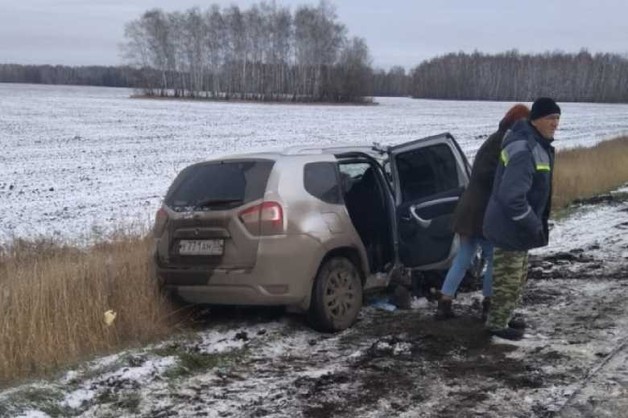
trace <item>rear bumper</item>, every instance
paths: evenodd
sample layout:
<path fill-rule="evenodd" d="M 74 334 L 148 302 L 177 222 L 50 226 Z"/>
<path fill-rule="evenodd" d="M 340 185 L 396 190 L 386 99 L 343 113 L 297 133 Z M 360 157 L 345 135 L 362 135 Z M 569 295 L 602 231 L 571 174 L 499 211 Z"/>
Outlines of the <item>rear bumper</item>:
<path fill-rule="evenodd" d="M 165 288 L 175 292 L 180 297 L 187 302 L 192 303 L 234 305 L 301 305 L 305 296 L 298 293 L 290 292 L 289 287 L 269 289 L 261 285 L 218 285 L 210 284 L 202 286 L 180 286 L 166 285 Z M 270 293 L 269 290 L 280 292 L 277 294 Z"/>
<path fill-rule="evenodd" d="M 308 235 L 292 235 L 290 236 L 270 237 L 260 240 L 256 265 L 249 269 L 234 269 L 212 268 L 200 266 L 193 268 L 178 268 L 174 266 L 164 266 L 157 263 L 157 272 L 165 288 L 174 292 L 185 301 L 192 303 L 235 305 L 290 305 L 308 309 L 312 285 L 320 263 L 325 254 L 325 249 L 319 241 Z"/>

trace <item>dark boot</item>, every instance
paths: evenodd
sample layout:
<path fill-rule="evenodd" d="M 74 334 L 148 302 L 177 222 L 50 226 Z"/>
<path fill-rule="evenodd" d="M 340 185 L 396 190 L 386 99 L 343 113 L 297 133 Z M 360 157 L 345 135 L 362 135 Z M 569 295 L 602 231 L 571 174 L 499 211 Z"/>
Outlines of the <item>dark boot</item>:
<path fill-rule="evenodd" d="M 524 319 L 520 316 L 515 316 L 508 322 L 508 327 L 519 330 L 526 330 L 527 325 Z M 491 297 L 485 297 L 482 302 L 482 322 L 486 323 L 490 309 L 491 305 Z"/>
<path fill-rule="evenodd" d="M 508 326 L 508 327 L 519 330 L 525 330 L 527 326 L 527 325 L 523 317 L 519 316 L 515 316 L 509 321 Z"/>
<path fill-rule="evenodd" d="M 393 294 L 390 299 L 390 302 L 396 306 L 400 309 L 411 309 L 411 295 L 409 291 L 406 287 L 401 285 L 397 285 L 394 290 Z"/>
<path fill-rule="evenodd" d="M 485 297 L 482 302 L 482 313 L 481 318 L 483 323 L 486 323 L 490 309 L 491 303 L 491 298 L 489 297 Z"/>
<path fill-rule="evenodd" d="M 435 315 L 435 319 L 440 320 L 445 320 L 450 319 L 455 317 L 455 314 L 453 313 L 452 306 L 453 301 L 452 300 L 440 298 L 438 302 L 437 310 Z"/>
<path fill-rule="evenodd" d="M 488 331 L 490 335 L 510 340 L 521 340 L 525 334 L 522 330 L 516 329 L 509 327 L 501 329 L 489 329 Z"/>

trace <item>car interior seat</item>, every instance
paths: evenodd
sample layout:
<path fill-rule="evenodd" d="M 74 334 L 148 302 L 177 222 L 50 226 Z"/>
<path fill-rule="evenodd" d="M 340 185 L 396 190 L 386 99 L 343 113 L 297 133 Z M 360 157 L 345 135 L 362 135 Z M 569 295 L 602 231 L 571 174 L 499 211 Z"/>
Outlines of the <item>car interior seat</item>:
<path fill-rule="evenodd" d="M 347 207 L 352 221 L 365 246 L 372 268 L 381 264 L 383 242 L 382 241 L 382 233 L 383 223 L 387 220 L 375 172 L 372 167 L 369 167 L 347 193 L 346 198 Z"/>

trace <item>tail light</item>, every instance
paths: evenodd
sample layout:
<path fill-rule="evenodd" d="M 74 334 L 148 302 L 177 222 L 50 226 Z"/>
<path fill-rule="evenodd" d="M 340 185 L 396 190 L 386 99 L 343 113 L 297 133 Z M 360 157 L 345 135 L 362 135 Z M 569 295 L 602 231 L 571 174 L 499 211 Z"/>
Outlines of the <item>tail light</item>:
<path fill-rule="evenodd" d="M 284 218 L 282 206 L 276 202 L 263 202 L 247 209 L 239 213 L 239 218 L 251 234 L 256 235 L 278 235 L 284 233 Z"/>
<path fill-rule="evenodd" d="M 162 206 L 157 212 L 155 218 L 155 223 L 153 229 L 153 233 L 155 237 L 160 237 L 163 233 L 165 229 L 168 219 L 168 214 L 166 210 Z"/>

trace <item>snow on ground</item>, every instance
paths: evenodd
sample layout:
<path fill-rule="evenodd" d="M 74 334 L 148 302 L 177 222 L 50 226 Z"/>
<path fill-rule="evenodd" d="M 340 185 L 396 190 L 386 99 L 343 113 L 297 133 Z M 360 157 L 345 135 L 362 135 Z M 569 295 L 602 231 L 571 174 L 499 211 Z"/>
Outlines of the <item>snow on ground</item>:
<path fill-rule="evenodd" d="M 238 417 L 419 417 L 625 417 L 628 404 L 628 270 L 628 235 L 623 227 L 628 214 L 628 195 L 619 192 L 610 197 L 582 204 L 567 217 L 555 222 L 549 247 L 533 251 L 528 284 L 520 312 L 529 324 L 524 340 L 517 342 L 488 338 L 479 319 L 479 293 L 462 293 L 454 305 L 459 317 L 448 321 L 435 321 L 432 316 L 435 306 L 424 299 L 415 300 L 410 310 L 387 311 L 370 306 L 364 307 L 355 326 L 339 334 L 320 334 L 308 328 L 302 317 L 269 311 L 220 309 L 198 312 L 197 319 L 198 331 L 178 336 L 154 346 L 119 353 L 78 366 L 57 379 L 34 382 L 0 392 L 0 416 L 163 417 L 175 416 Z"/>
<path fill-rule="evenodd" d="M 144 226 L 150 223 L 163 195 L 175 175 L 187 165 L 219 154 L 283 147 L 296 144 L 370 143 L 393 144 L 447 131 L 456 137 L 470 158 L 512 103 L 500 102 L 416 100 L 404 98 L 377 98 L 378 106 L 306 105 L 203 102 L 129 99 L 132 90 L 91 87 L 0 84 L 0 142 L 3 150 L 0 157 L 0 245 L 18 237 L 50 237 L 77 242 L 105 235 L 115 227 Z M 608 104 L 561 103 L 563 116 L 556 143 L 557 148 L 588 145 L 628 132 L 628 105 Z"/>
<path fill-rule="evenodd" d="M 603 260 L 605 265 L 625 263 L 628 258 L 628 248 L 625 244 L 625 238 L 628 233 L 628 214 L 624 205 L 612 203 L 616 200 L 622 201 L 628 193 L 628 188 L 624 187 L 608 195 L 597 198 L 611 203 L 592 210 L 590 204 L 575 205 L 571 208 L 572 212 L 567 220 L 555 224 L 550 233 L 551 238 L 548 247 L 532 251 L 532 254 L 565 253 L 575 252 L 577 256 Z"/>

